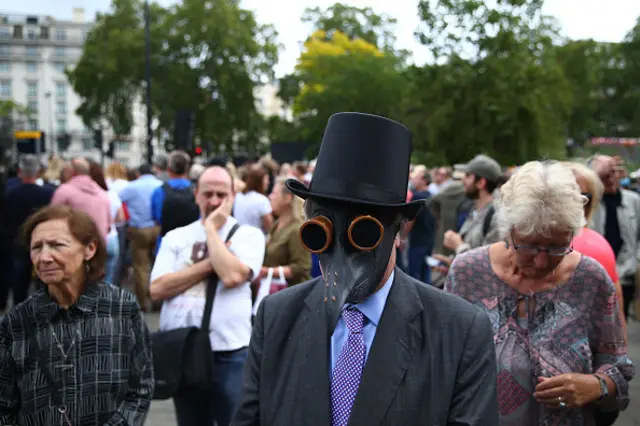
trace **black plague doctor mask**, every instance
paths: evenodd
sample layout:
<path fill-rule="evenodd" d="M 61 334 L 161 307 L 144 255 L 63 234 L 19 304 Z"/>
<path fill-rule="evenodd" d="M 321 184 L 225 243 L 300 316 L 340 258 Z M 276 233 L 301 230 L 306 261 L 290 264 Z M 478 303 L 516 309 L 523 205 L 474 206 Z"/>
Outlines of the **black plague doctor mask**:
<path fill-rule="evenodd" d="M 287 187 L 295 194 L 306 200 L 305 211 L 308 219 L 300 228 L 299 235 L 304 247 L 310 252 L 318 255 L 324 279 L 321 285 L 325 286 L 322 302 L 325 306 L 328 330 L 331 335 L 345 304 L 358 304 L 379 289 L 388 270 L 389 260 L 395 247 L 395 240 L 403 221 L 414 219 L 424 205 L 424 201 L 406 202 L 411 150 L 411 134 L 405 126 L 386 118 L 360 113 L 338 113 L 329 119 L 316 164 L 315 170 L 309 187 L 294 179 L 287 180 Z"/>

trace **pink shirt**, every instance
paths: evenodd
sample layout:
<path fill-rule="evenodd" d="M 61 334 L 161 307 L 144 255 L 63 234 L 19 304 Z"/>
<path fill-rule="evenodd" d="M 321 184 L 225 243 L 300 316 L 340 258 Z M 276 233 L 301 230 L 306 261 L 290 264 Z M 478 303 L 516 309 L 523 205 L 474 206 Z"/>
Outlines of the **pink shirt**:
<path fill-rule="evenodd" d="M 583 228 L 578 235 L 573 238 L 573 248 L 577 251 L 587 256 L 591 257 L 600 263 L 607 272 L 613 282 L 617 282 L 619 277 L 616 268 L 616 260 L 614 251 L 604 236 L 593 230 L 588 228 Z"/>
<path fill-rule="evenodd" d="M 105 242 L 111 225 L 110 208 L 110 203 L 108 195 L 103 189 L 88 176 L 82 175 L 71 178 L 67 183 L 61 185 L 55 192 L 51 201 L 51 205 L 63 204 L 85 212 L 92 218 Z"/>

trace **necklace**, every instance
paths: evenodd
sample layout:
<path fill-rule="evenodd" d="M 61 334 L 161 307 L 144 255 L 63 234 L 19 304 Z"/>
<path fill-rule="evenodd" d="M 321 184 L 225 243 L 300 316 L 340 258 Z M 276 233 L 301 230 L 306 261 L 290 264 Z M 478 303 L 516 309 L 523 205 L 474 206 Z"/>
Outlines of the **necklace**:
<path fill-rule="evenodd" d="M 59 370 L 64 382 L 69 379 L 68 374 L 64 374 L 64 373 L 74 369 L 74 365 L 68 360 L 76 344 L 76 339 L 79 334 L 79 330 L 76 326 L 70 346 L 65 350 L 61 340 L 58 337 L 52 325 L 50 325 L 51 332 L 54 339 L 56 345 L 63 359 L 61 365 L 57 365 L 53 368 Z"/>

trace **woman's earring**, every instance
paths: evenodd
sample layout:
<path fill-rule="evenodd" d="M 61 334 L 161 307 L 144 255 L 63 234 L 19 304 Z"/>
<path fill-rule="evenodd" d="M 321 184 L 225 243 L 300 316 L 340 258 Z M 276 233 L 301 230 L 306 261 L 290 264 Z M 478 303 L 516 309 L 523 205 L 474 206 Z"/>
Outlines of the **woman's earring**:
<path fill-rule="evenodd" d="M 508 241 L 506 239 L 504 243 L 505 244 L 505 248 L 507 248 L 507 250 L 510 246 Z"/>

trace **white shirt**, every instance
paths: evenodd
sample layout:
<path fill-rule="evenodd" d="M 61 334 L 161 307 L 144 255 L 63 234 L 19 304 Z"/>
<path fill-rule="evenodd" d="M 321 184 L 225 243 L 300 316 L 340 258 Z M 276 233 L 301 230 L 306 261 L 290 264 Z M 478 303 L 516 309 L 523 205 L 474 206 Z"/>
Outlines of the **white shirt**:
<path fill-rule="evenodd" d="M 109 179 L 106 179 L 107 186 L 109 190 L 113 190 L 119 193 L 130 183 L 126 180 L 122 179 L 113 179 L 107 178 Z"/>
<path fill-rule="evenodd" d="M 117 232 L 115 224 L 115 220 L 118 212 L 122 206 L 122 202 L 117 192 L 113 190 L 109 190 L 107 193 L 109 198 L 110 204 L 110 208 L 111 226 L 109 236 L 117 235 Z"/>
<path fill-rule="evenodd" d="M 245 194 L 241 193 L 236 194 L 233 209 L 233 215 L 241 225 L 248 225 L 262 230 L 262 216 L 272 213 L 271 203 L 267 197 L 254 191 L 250 191 Z"/>
<path fill-rule="evenodd" d="M 210 339 L 213 351 L 232 351 L 248 346 L 251 334 L 252 299 L 249 281 L 233 288 L 224 288 L 221 282 L 218 283 L 210 324 Z M 166 274 L 179 271 L 193 264 L 192 257 L 195 244 L 206 243 L 206 235 L 203 223 L 199 220 L 191 224 L 171 231 L 163 237 L 151 274 L 151 282 Z M 164 302 L 161 310 L 159 329 L 163 331 L 186 327 L 201 326 L 206 299 L 206 279 L 177 296 Z M 230 251 L 240 260 L 250 268 L 254 276 L 258 275 L 264 260 L 265 246 L 265 237 L 259 229 L 241 225 L 231 239 Z M 236 221 L 232 216 L 219 231 L 220 236 L 224 241 Z"/>

